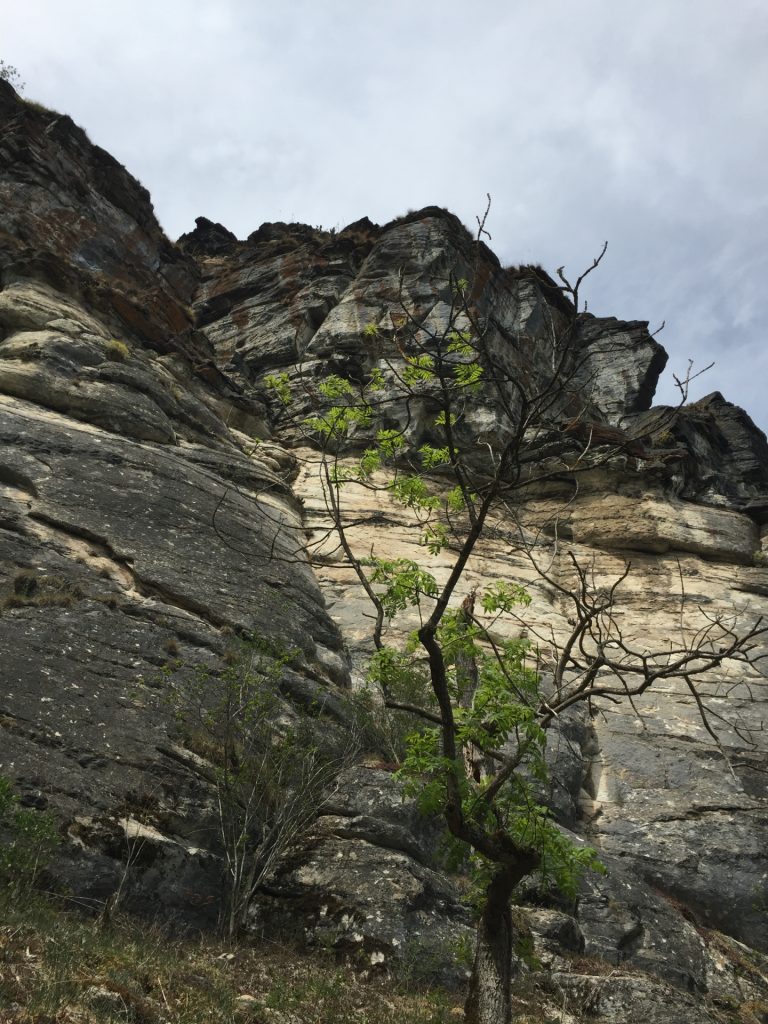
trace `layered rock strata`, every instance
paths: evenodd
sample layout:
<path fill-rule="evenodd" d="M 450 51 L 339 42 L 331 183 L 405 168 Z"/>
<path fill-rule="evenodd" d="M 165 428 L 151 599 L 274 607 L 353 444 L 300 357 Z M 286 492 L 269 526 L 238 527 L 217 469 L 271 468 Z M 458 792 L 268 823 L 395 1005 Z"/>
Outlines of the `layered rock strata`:
<path fill-rule="evenodd" d="M 254 452 L 254 431 L 264 434 L 263 409 L 216 369 L 208 339 L 193 327 L 188 305 L 198 276 L 194 263 L 168 242 L 157 224 L 146 190 L 67 118 L 27 106 L 0 81 L 0 115 L 3 119 L 0 236 L 0 645 L 3 655 L 1 771 L 14 778 L 26 803 L 51 809 L 65 823 L 72 862 L 66 877 L 79 897 L 102 900 L 121 875 L 135 817 L 144 818 L 144 878 L 136 885 L 137 901 L 195 919 L 218 888 L 219 869 L 205 850 L 211 826 L 210 798 L 180 761 L 171 759 L 175 720 L 162 673 L 179 664 L 184 672 L 220 672 L 224 653 L 239 633 L 256 633 L 298 653 L 283 684 L 306 701 L 347 679 L 341 640 L 298 542 L 302 510 L 290 487 L 296 461 L 283 448 L 265 443 Z"/>
<path fill-rule="evenodd" d="M 3 654 L 0 772 L 13 778 L 26 804 L 54 812 L 66 841 L 55 870 L 79 899 L 104 901 L 130 864 L 131 905 L 195 927 L 216 918 L 220 873 L 211 792 L 193 771 L 168 703 L 168 671 L 222 673 L 234 635 L 254 633 L 294 652 L 280 682 L 288 711 L 321 703 L 344 720 L 339 694 L 362 678 L 370 643 L 366 604 L 352 573 L 328 543 L 307 559 L 306 540 L 321 540 L 329 528 L 316 458 L 300 422 L 315 400 L 306 383 L 333 372 L 358 379 L 395 358 L 405 312 L 432 329 L 450 322 L 452 280 L 471 280 L 473 306 L 491 349 L 505 367 L 536 382 L 550 365 L 552 334 L 574 314 L 561 290 L 538 268 L 505 268 L 448 213 L 432 207 L 379 228 L 365 219 L 333 234 L 301 225 L 265 224 L 244 241 L 203 218 L 175 247 L 163 236 L 144 188 L 65 116 L 30 107 L 0 80 L 0 648 Z M 707 700 L 725 719 L 715 746 L 684 685 L 656 688 L 634 707 L 610 704 L 593 717 L 575 714 L 552 731 L 550 802 L 563 826 L 600 849 L 611 873 L 586 880 L 578 908 L 550 904 L 533 890 L 526 910 L 533 952 L 518 951 L 530 985 L 577 1021 L 587 1014 L 617 1021 L 644 1007 L 649 1019 L 701 1020 L 702 1007 L 757 1006 L 766 999 L 765 964 L 749 947 L 767 949 L 765 680 L 755 668 L 725 664 L 702 684 Z M 682 411 L 650 408 L 666 355 L 644 325 L 582 315 L 577 323 L 581 372 L 567 383 L 534 438 L 541 461 L 579 450 L 584 423 L 595 448 L 620 436 L 641 439 L 580 477 L 577 494 L 568 477 L 526 492 L 518 513 L 525 529 L 554 520 L 539 549 L 566 583 L 571 550 L 604 586 L 633 564 L 621 593 L 625 634 L 659 644 L 720 614 L 748 623 L 768 610 L 768 578 L 760 552 L 768 547 L 768 444 L 746 415 L 716 393 Z M 312 941 L 355 953 L 370 967 L 418 961 L 432 974 L 455 980 L 472 926 L 456 882 L 440 869 L 438 829 L 402 800 L 388 764 L 369 758 L 352 768 L 320 816 L 312 844 L 292 852 L 257 908 L 253 928 L 291 930 Z M 463 592 L 500 578 L 525 583 L 531 592 L 530 633 L 565 635 L 569 612 L 514 542 L 515 528 L 499 513 L 467 572 Z M 382 556 L 426 559 L 410 517 L 384 494 L 351 486 L 345 491 L 352 543 Z M 460 439 L 479 459 L 511 429 L 486 392 L 466 411 Z M 416 446 L 431 437 L 429 395 L 391 416 Z M 294 395 L 289 416 L 264 380 L 283 372 Z M 432 560 L 436 576 L 447 571 L 446 553 Z M 711 926 L 733 937 L 712 939 Z"/>

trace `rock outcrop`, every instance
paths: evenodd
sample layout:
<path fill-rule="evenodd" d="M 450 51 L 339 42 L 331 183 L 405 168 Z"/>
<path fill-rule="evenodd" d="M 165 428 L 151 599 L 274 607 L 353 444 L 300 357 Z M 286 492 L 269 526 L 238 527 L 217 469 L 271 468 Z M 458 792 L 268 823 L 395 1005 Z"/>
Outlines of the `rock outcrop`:
<path fill-rule="evenodd" d="M 254 631 L 295 652 L 305 696 L 347 678 L 339 633 L 329 618 L 311 569 L 297 547 L 301 508 L 289 485 L 296 468 L 289 453 L 266 442 L 255 451 L 253 432 L 264 433 L 263 409 L 216 369 L 207 337 L 193 327 L 189 307 L 197 268 L 162 235 L 147 194 L 112 157 L 92 145 L 70 119 L 28 107 L 0 80 L 0 116 L 3 120 L 0 233 L 0 631 L 4 681 L 0 710 L 2 772 L 13 775 L 26 802 L 51 808 L 67 825 L 75 857 L 67 878 L 80 896 L 99 899 L 113 890 L 127 845 L 125 822 L 142 812 L 154 831 L 143 838 L 148 867 L 136 901 L 196 917 L 218 875 L 200 840 L 201 823 L 209 819 L 208 797 L 184 768 L 167 756 L 174 715 L 162 683 L 164 667 L 218 671 L 233 633 Z"/>
<path fill-rule="evenodd" d="M 404 315 L 434 329 L 450 324 L 452 282 L 466 277 L 487 344 L 504 366 L 534 383 L 546 374 L 554 331 L 574 315 L 568 299 L 540 267 L 506 268 L 447 211 L 431 207 L 380 227 L 364 219 L 336 233 L 293 224 L 264 224 L 244 241 L 203 217 L 175 246 L 163 236 L 145 189 L 67 117 L 28 105 L 0 80 L 0 648 L 0 773 L 12 777 L 25 803 L 54 812 L 66 841 L 53 871 L 80 899 L 106 900 L 129 869 L 131 906 L 196 928 L 217 915 L 220 866 L 211 794 L 179 732 L 169 700 L 169 672 L 219 679 L 237 635 L 258 635 L 291 655 L 280 680 L 287 715 L 320 705 L 330 721 L 346 722 L 343 692 L 360 681 L 370 646 L 365 597 L 332 543 L 320 544 L 310 565 L 305 539 L 321 541 L 329 527 L 317 462 L 300 423 L 316 401 L 310 383 L 331 372 L 356 379 L 395 358 Z M 531 889 L 525 912 L 531 944 L 519 950 L 521 978 L 541 1004 L 616 1022 L 643 1011 L 649 1020 L 699 1021 L 707 1013 L 767 1004 L 768 917 L 766 683 L 759 665 L 724 665 L 702 684 L 708 701 L 723 717 L 715 745 L 684 682 L 653 689 L 634 705 L 612 704 L 558 723 L 549 746 L 554 778 L 547 798 L 563 827 L 600 849 L 610 874 L 587 879 L 576 908 Z M 751 622 L 768 610 L 768 443 L 746 414 L 715 394 L 680 411 L 651 407 L 666 355 L 644 325 L 580 315 L 575 324 L 580 366 L 537 427 L 537 460 L 562 460 L 586 441 L 597 449 L 621 436 L 628 443 L 581 476 L 577 492 L 567 475 L 526 491 L 519 512 L 523 527 L 550 522 L 540 548 L 567 585 L 570 551 L 590 567 L 597 585 L 608 585 L 633 563 L 622 589 L 624 634 L 668 640 L 723 615 Z M 455 981 L 467 967 L 458 955 L 472 932 L 459 881 L 444 874 L 438 828 L 403 800 L 389 765 L 369 759 L 349 768 L 319 817 L 312 842 L 290 852 L 255 910 L 254 929 L 290 931 L 385 970 L 390 961 L 418 962 L 426 973 Z M 502 578 L 530 587 L 532 633 L 564 635 L 570 610 L 511 541 L 515 528 L 499 513 L 466 574 L 463 591 Z M 385 557 L 425 558 L 408 513 L 380 493 L 351 484 L 346 492 L 352 542 Z M 459 428 L 461 441 L 481 459 L 512 428 L 486 391 L 468 408 Z M 427 395 L 390 415 L 415 447 L 431 438 L 431 405 Z M 265 380 L 278 372 L 294 394 L 290 415 Z M 449 571 L 446 553 L 432 559 L 437 577 Z"/>

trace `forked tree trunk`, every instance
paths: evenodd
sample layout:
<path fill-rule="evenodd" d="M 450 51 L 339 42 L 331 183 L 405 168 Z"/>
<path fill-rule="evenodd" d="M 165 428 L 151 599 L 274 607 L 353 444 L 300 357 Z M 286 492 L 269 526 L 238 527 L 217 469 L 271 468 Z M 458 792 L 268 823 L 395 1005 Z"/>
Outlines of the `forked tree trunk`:
<path fill-rule="evenodd" d="M 513 948 L 514 944 L 513 921 L 510 905 L 511 893 L 520 877 L 520 871 L 501 868 L 490 883 L 487 894 L 485 906 L 478 924 L 475 957 L 465 1009 L 465 1024 L 509 1024 L 511 1017 L 511 984 L 513 977 Z"/>

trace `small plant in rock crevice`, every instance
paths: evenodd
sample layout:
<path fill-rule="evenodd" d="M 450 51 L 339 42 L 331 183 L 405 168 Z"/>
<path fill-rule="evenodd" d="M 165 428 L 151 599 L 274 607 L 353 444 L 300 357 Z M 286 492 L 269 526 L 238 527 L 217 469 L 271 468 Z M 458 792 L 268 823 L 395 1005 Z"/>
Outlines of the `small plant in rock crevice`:
<path fill-rule="evenodd" d="M 359 747 L 357 735 L 344 736 L 326 720 L 318 727 L 322 706 L 311 714 L 294 710 L 279 694 L 280 679 L 295 654 L 261 638 L 252 638 L 229 656 L 218 674 L 201 665 L 189 673 L 180 662 L 163 673 L 183 746 L 194 754 L 185 764 L 214 794 L 218 835 L 212 838 L 222 854 L 224 902 L 221 924 L 223 933 L 233 939 L 245 929 L 255 895 L 273 875 L 286 852 L 305 838 L 329 793 L 333 791 L 341 771 L 351 763 Z"/>
<path fill-rule="evenodd" d="M 15 574 L 12 583 L 13 592 L 0 600 L 0 611 L 5 610 L 33 607 L 43 608 L 48 607 L 68 608 L 86 596 L 76 581 L 63 575 L 41 573 L 31 569 L 22 569 Z"/>
<path fill-rule="evenodd" d="M 125 342 L 113 338 L 106 343 L 104 348 L 106 360 L 116 362 L 126 362 L 130 357 L 130 350 L 128 346 Z"/>
<path fill-rule="evenodd" d="M 49 813 L 23 807 L 8 778 L 0 777 L 0 898 L 18 900 L 29 896 L 41 871 L 50 860 L 59 842 L 59 836 L 55 821 Z"/>
<path fill-rule="evenodd" d="M 668 430 L 663 430 L 652 436 L 651 441 L 654 447 L 664 447 L 673 443 L 675 439 L 672 431 Z"/>

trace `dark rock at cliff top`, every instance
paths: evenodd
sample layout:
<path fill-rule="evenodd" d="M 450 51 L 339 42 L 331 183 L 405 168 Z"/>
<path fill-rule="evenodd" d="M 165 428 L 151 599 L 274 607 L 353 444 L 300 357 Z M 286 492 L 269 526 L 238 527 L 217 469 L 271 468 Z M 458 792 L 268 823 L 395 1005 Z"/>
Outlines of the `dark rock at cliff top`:
<path fill-rule="evenodd" d="M 365 218 L 338 232 L 278 223 L 262 225 L 244 241 L 205 218 L 174 247 L 158 226 L 147 191 L 67 117 L 31 107 L 0 80 L 0 639 L 2 667 L 0 772 L 13 778 L 28 805 L 50 808 L 68 838 L 55 869 L 78 896 L 107 899 L 125 869 L 126 852 L 141 843 L 142 855 L 130 871 L 129 905 L 191 927 L 212 922 L 218 910 L 220 864 L 211 791 L 194 772 L 168 705 L 167 673 L 205 671 L 214 686 L 236 635 L 254 632 L 296 652 L 280 683 L 287 714 L 321 703 L 336 721 L 345 717 L 339 694 L 367 652 L 364 601 L 333 557 L 312 570 L 301 551 L 305 530 L 326 529 L 319 486 L 297 445 L 305 441 L 263 386 L 266 373 L 284 370 L 302 408 L 301 374 L 366 373 L 384 357 L 396 358 L 401 301 L 433 329 L 449 322 L 451 275 L 474 280 L 473 300 L 493 351 L 506 367 L 534 379 L 546 369 L 548 332 L 571 313 L 567 298 L 541 267 L 506 268 L 448 212 L 432 206 L 379 227 Z M 684 689 L 660 692 L 646 720 L 612 709 L 591 723 L 571 721 L 552 734 L 555 789 L 548 796 L 562 822 L 604 849 L 612 875 L 587 880 L 579 908 L 540 906 L 528 912 L 537 949 L 563 992 L 618 1020 L 628 998 L 657 1016 L 665 1001 L 693 1021 L 702 989 L 724 993 L 734 978 L 664 892 L 704 925 L 717 925 L 754 944 L 768 944 L 761 907 L 766 879 L 764 752 L 760 743 L 762 678 L 725 675 L 708 683 L 710 695 L 738 710 L 741 725 L 723 738 L 734 768 L 731 774 L 702 732 Z M 560 428 L 575 417 L 588 418 L 596 444 L 615 429 L 644 438 L 638 451 L 587 476 L 563 518 L 561 542 L 591 561 L 596 575 L 614 576 L 628 548 L 639 573 L 627 602 L 627 626 L 663 637 L 676 628 L 680 580 L 702 609 L 765 608 L 768 588 L 765 571 L 750 564 L 768 519 L 768 450 L 748 417 L 716 394 L 676 414 L 648 408 L 666 356 L 644 324 L 582 316 L 578 324 L 584 374 L 541 427 L 542 458 L 571 444 Z M 285 927 L 342 950 L 362 951 L 373 965 L 417 955 L 445 977 L 470 923 L 453 884 L 440 871 L 436 826 L 420 819 L 384 766 L 354 766 L 320 818 L 312 845 L 292 851 L 255 914 L 257 928 Z M 364 504 L 358 505 L 365 542 L 424 559 L 406 523 Z M 510 429 L 485 393 L 465 415 L 463 442 L 479 447 Z M 489 538 L 476 579 L 528 579 L 500 536 Z M 582 954 L 640 968 L 659 979 L 620 974 L 610 980 L 578 975 L 574 959 Z M 560 631 L 565 613 L 534 581 L 532 614 Z M 427 400 L 409 411 L 412 443 L 430 435 Z M 366 323 L 378 327 L 375 345 L 361 336 Z"/>
<path fill-rule="evenodd" d="M 3 127 L 0 158 L 4 171 L 0 200 L 3 207 L 1 268 L 4 284 L 31 278 L 78 297 L 91 313 L 104 316 L 108 326 L 154 345 L 161 351 L 178 351 L 183 346 L 196 355 L 208 355 L 204 337 L 193 333 L 188 307 L 196 284 L 196 268 L 165 237 L 155 217 L 148 192 L 106 151 L 90 143 L 84 131 L 68 117 L 20 101 L 8 83 L 0 80 L 0 117 Z"/>
<path fill-rule="evenodd" d="M 196 227 L 193 231 L 183 235 L 177 240 L 178 247 L 195 256 L 204 255 L 215 255 L 230 251 L 237 240 L 235 235 L 219 223 L 215 223 L 204 217 L 196 217 Z"/>
<path fill-rule="evenodd" d="M 667 446 L 682 445 L 690 452 L 682 466 L 681 495 L 689 500 L 745 510 L 762 525 L 768 522 L 768 441 L 744 410 L 727 401 L 716 391 L 697 401 L 676 411 L 662 407 L 650 410 L 632 419 L 633 425 L 652 430 L 654 422 L 663 423 Z"/>

